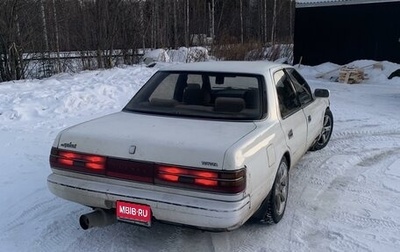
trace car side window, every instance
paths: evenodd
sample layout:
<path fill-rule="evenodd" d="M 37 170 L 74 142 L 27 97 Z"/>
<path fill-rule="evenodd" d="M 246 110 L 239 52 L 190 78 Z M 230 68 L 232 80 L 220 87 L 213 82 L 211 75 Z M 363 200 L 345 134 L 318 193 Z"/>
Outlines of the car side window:
<path fill-rule="evenodd" d="M 297 97 L 296 93 L 289 78 L 285 73 L 283 70 L 280 70 L 274 73 L 274 79 L 276 86 L 278 98 L 279 106 L 282 118 L 284 118 L 291 114 L 297 110 L 301 107 L 301 105 L 298 100 Z"/>
<path fill-rule="evenodd" d="M 286 68 L 285 70 L 290 77 L 292 81 L 294 87 L 296 91 L 300 101 L 302 105 L 307 104 L 313 101 L 313 97 L 312 94 L 311 89 L 307 83 L 304 79 L 295 69 L 291 68 Z"/>
<path fill-rule="evenodd" d="M 161 85 L 157 86 L 157 87 L 149 98 L 149 100 L 156 99 L 173 99 L 175 89 L 179 74 L 172 74 L 170 75 L 169 75 L 163 80 Z"/>

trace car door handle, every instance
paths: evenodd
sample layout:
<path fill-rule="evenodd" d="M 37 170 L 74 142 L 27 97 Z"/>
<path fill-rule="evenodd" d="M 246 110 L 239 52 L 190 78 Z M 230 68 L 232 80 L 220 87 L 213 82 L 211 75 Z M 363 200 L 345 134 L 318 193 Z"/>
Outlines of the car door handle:
<path fill-rule="evenodd" d="M 308 117 L 308 122 L 311 122 L 312 119 L 310 114 Z"/>
<path fill-rule="evenodd" d="M 288 138 L 291 139 L 293 136 L 293 130 L 291 130 L 293 129 L 289 130 L 288 134 Z"/>

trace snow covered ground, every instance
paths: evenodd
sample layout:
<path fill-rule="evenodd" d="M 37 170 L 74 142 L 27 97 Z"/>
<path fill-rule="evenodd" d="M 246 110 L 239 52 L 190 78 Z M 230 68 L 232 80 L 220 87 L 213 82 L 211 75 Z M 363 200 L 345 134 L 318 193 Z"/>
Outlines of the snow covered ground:
<path fill-rule="evenodd" d="M 327 72 L 338 67 L 328 63 L 315 67 L 302 66 L 300 70 L 313 88 L 327 88 L 331 90 L 331 106 L 335 119 L 334 131 L 331 141 L 326 148 L 318 152 L 307 153 L 300 163 L 291 171 L 289 199 L 285 216 L 278 225 L 267 226 L 249 222 L 235 232 L 213 233 L 155 223 L 151 229 L 123 223 L 119 223 L 103 228 L 96 228 L 85 231 L 79 227 L 78 218 L 81 214 L 89 212 L 88 208 L 57 198 L 48 191 L 45 179 L 49 173 L 48 156 L 53 139 L 60 130 L 71 125 L 120 110 L 156 69 L 137 66 L 54 76 L 48 79 L 19 81 L 0 84 L 0 251 L 317 251 L 400 251 L 400 77 L 387 81 L 387 76 L 400 66 L 384 61 L 382 70 L 366 67 L 365 71 L 370 78 L 361 84 L 349 85 L 330 81 L 328 75 L 324 79 L 315 77 L 322 72 Z M 372 64 L 372 61 L 358 61 L 353 64 L 360 67 Z"/>

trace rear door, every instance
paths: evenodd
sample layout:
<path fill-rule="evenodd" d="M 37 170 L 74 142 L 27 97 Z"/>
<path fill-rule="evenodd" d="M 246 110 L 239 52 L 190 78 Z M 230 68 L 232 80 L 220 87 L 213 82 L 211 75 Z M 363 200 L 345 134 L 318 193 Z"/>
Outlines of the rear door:
<path fill-rule="evenodd" d="M 281 126 L 284 132 L 286 138 L 286 142 L 290 150 L 293 161 L 293 163 L 297 162 L 302 156 L 306 150 L 307 132 L 307 124 L 305 115 L 303 111 L 302 106 L 298 99 L 297 94 L 289 77 L 284 70 L 279 70 L 274 73 L 274 79 L 276 87 L 279 105 L 279 111 L 282 119 L 281 122 Z"/>

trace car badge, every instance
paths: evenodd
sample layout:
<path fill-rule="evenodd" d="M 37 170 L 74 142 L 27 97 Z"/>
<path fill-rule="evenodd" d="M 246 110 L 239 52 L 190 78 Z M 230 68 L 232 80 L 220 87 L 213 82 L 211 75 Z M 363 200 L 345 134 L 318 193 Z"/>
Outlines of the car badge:
<path fill-rule="evenodd" d="M 70 142 L 68 143 L 64 143 L 60 144 L 61 147 L 68 148 L 72 148 L 76 149 L 77 145 L 77 144 Z"/>
<path fill-rule="evenodd" d="M 214 162 L 205 161 L 201 161 L 201 163 L 203 166 L 218 167 L 218 163 Z"/>

